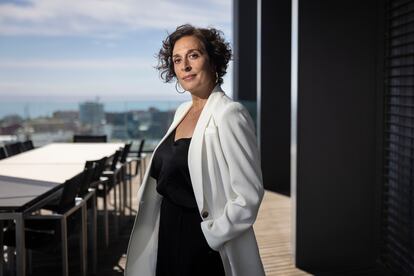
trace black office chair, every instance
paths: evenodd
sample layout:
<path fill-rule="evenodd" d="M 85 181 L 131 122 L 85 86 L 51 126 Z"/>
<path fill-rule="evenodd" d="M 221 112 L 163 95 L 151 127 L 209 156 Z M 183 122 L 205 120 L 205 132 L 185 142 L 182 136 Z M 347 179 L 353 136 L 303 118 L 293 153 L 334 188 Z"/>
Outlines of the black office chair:
<path fill-rule="evenodd" d="M 85 166 L 84 175 L 85 173 L 84 179 L 83 179 L 78 192 L 78 197 L 83 197 L 89 194 L 94 175 L 95 175 L 96 167 L 94 164 L 92 167 L 86 168 Z"/>
<path fill-rule="evenodd" d="M 23 152 L 34 149 L 34 146 L 32 140 L 27 140 L 23 142 L 22 143 L 21 147 L 22 151 Z"/>
<path fill-rule="evenodd" d="M 107 136 L 105 135 L 74 135 L 73 138 L 73 142 L 78 143 L 106 143 L 107 141 Z"/>
<path fill-rule="evenodd" d="M 122 197 L 123 201 L 123 207 L 122 211 L 123 217 L 125 214 L 125 210 L 127 206 L 131 211 L 132 209 L 132 180 L 133 176 L 135 176 L 132 172 L 132 164 L 133 160 L 131 160 L 128 156 L 130 152 L 132 146 L 132 142 L 125 144 L 121 155 L 119 167 L 121 168 L 121 173 L 122 183 L 124 184 L 123 187 L 122 191 L 123 191 Z M 127 202 L 129 198 L 129 206 Z"/>
<path fill-rule="evenodd" d="M 5 147 L 7 154 L 8 157 L 18 154 L 22 152 L 22 143 L 20 142 L 14 142 L 16 143 L 6 144 Z"/>
<path fill-rule="evenodd" d="M 114 210 L 113 214 L 114 224 L 114 232 L 117 237 L 119 233 L 119 223 L 118 216 L 119 206 L 120 206 L 118 197 L 119 193 L 117 190 L 118 183 L 119 185 L 121 181 L 121 170 L 117 167 L 121 154 L 121 150 L 117 150 L 112 156 L 108 158 L 107 163 L 108 163 L 100 178 L 100 180 L 94 188 L 96 189 L 96 193 L 98 198 L 102 198 L 104 202 L 104 210 L 105 230 L 108 235 L 108 239 L 106 243 L 109 244 L 109 225 L 108 212 L 109 202 L 107 198 L 111 191 L 113 191 Z"/>
<path fill-rule="evenodd" d="M 7 156 L 7 155 L 4 147 L 0 147 L 0 160 L 8 157 Z"/>
<path fill-rule="evenodd" d="M 90 259 L 91 269 L 92 274 L 96 276 L 97 266 L 97 210 L 96 193 L 95 189 L 91 188 L 91 184 L 96 174 L 99 169 L 97 163 L 93 163 L 92 166 L 85 167 L 84 172 L 84 176 L 76 199 L 85 201 L 86 205 L 87 213 L 88 235 L 88 260 Z M 105 156 L 104 160 L 107 158 Z M 89 258 L 89 253 L 91 257 Z"/>
<path fill-rule="evenodd" d="M 103 216 L 104 225 L 103 230 L 104 230 L 105 246 L 108 247 L 109 245 L 109 224 L 108 203 L 107 196 L 109 192 L 112 188 L 111 189 L 113 180 L 108 177 L 103 177 L 103 174 L 107 167 L 109 162 L 111 165 L 115 158 L 113 157 L 109 158 L 105 157 L 99 160 L 93 160 L 85 162 L 85 168 L 95 168 L 94 171 L 91 182 L 91 187 L 95 189 L 97 197 L 102 198 L 104 211 Z M 119 157 L 115 157 L 116 159 Z"/>
<path fill-rule="evenodd" d="M 107 165 L 108 161 L 107 162 L 108 158 L 107 157 L 103 157 L 102 159 L 96 160 L 86 161 L 85 166 L 85 168 L 95 168 L 91 181 L 92 183 L 95 182 L 99 182 L 101 176 Z"/>
<path fill-rule="evenodd" d="M 142 183 L 143 177 L 144 165 L 145 157 L 143 151 L 144 145 L 145 143 L 145 139 L 141 139 L 139 146 L 137 151 L 133 151 L 129 150 L 128 155 L 126 159 L 126 161 L 128 168 L 127 180 L 129 180 L 129 198 L 130 204 L 128 207 L 130 211 L 131 214 L 136 212 L 137 211 L 133 209 L 132 204 L 132 189 L 133 191 L 132 179 L 138 175 L 139 173 L 140 179 L 140 183 Z M 133 173 L 132 166 L 133 162 L 135 166 L 135 169 Z M 123 161 L 122 159 L 121 162 Z"/>
<path fill-rule="evenodd" d="M 63 185 L 63 191 L 55 213 L 46 215 L 40 214 L 36 214 L 28 215 L 25 219 L 25 245 L 27 249 L 56 254 L 56 250 L 60 248 L 62 259 L 62 275 L 69 276 L 68 250 L 68 238 L 73 237 L 80 230 L 79 237 L 81 252 L 80 257 L 81 271 L 82 275 L 87 275 L 86 262 L 86 207 L 83 201 L 75 203 L 75 197 L 85 176 L 83 172 L 66 181 Z M 12 228 L 4 231 L 4 244 L 11 247 L 15 247 L 15 232 Z"/>
<path fill-rule="evenodd" d="M 121 167 L 117 165 L 120 160 L 122 152 L 121 150 L 117 150 L 109 159 L 110 164 L 108 164 L 108 165 L 103 172 L 102 177 L 106 177 L 109 179 L 109 188 L 106 193 L 109 193 L 111 189 L 115 188 L 116 185 L 120 183 L 121 177 Z M 101 190 L 98 189 L 97 193 L 99 197 Z M 115 204 L 116 206 L 116 201 Z"/>
<path fill-rule="evenodd" d="M 135 171 L 134 176 L 138 175 L 140 169 L 141 163 L 143 156 L 143 150 L 145 142 L 145 139 L 142 139 L 139 146 L 138 151 L 130 151 L 129 155 L 127 159 L 128 162 L 135 162 Z"/>
<path fill-rule="evenodd" d="M 85 171 L 80 174 L 77 180 L 78 182 L 70 184 L 68 181 L 65 182 L 62 190 L 56 193 L 56 196 L 45 205 L 41 208 L 48 210 L 58 213 L 63 213 L 74 206 L 76 197 L 85 178 L 86 173 Z"/>
<path fill-rule="evenodd" d="M 123 164 L 127 162 L 127 158 L 129 154 L 132 144 L 133 143 L 127 143 L 123 148 L 120 158 L 120 162 Z"/>

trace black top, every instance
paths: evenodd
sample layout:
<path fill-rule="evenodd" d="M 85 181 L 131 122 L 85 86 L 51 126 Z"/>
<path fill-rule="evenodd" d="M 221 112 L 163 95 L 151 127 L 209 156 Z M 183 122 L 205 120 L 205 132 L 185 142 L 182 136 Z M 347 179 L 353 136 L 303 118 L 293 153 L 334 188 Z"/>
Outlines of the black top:
<path fill-rule="evenodd" d="M 156 276 L 224 276 L 225 274 L 220 254 L 210 248 L 202 232 L 200 224 L 202 220 L 198 210 L 193 190 L 188 167 L 188 149 L 192 138 L 181 138 L 174 142 L 175 130 L 162 142 L 154 154 L 150 173 L 157 181 L 157 192 L 163 196 L 160 208 L 160 214 L 157 255 Z"/>
<path fill-rule="evenodd" d="M 191 140 L 191 138 L 182 138 L 174 141 L 176 130 L 174 129 L 158 148 L 155 153 L 152 163 L 150 175 L 157 180 L 157 192 L 175 204 L 183 207 L 192 208 L 197 208 L 197 204 L 195 198 L 188 167 L 188 151 Z"/>

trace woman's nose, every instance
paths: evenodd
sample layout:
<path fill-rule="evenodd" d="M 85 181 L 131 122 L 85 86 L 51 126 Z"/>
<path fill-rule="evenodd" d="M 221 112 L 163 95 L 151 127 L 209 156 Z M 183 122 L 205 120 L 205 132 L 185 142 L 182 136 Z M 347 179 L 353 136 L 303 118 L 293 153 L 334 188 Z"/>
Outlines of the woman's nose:
<path fill-rule="evenodd" d="M 186 58 L 184 61 L 183 67 L 183 71 L 187 72 L 190 71 L 191 71 L 191 67 L 188 60 Z"/>

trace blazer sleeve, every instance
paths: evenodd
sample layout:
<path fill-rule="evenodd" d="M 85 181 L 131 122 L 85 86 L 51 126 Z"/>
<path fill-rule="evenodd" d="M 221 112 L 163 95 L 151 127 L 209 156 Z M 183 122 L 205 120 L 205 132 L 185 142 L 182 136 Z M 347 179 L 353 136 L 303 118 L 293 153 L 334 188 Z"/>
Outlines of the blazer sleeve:
<path fill-rule="evenodd" d="M 221 147 L 228 166 L 230 185 L 235 195 L 234 198 L 229 199 L 225 205 L 223 214 L 219 217 L 201 222 L 201 228 L 208 243 L 211 248 L 217 250 L 226 242 L 236 237 L 251 227 L 256 219 L 259 207 L 264 194 L 260 161 L 260 157 L 253 122 L 247 110 L 240 103 L 232 102 L 226 107 L 217 123 Z"/>

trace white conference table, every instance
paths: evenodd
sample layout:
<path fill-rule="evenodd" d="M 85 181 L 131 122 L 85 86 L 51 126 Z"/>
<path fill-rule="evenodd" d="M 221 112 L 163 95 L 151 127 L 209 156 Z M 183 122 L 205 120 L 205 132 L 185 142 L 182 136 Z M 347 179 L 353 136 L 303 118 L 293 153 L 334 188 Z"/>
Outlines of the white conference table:
<path fill-rule="evenodd" d="M 83 171 L 84 167 L 84 163 L 82 164 L 71 163 L 67 164 L 30 164 L 26 163 L 22 164 L 0 164 L 0 176 L 5 176 L 35 180 L 41 181 L 54 182 L 58 185 L 63 184 L 66 180 L 71 178 Z M 1 193 L 0 196 L 1 199 Z"/>
<path fill-rule="evenodd" d="M 25 152 L 2 160 L 0 160 L 0 220 L 7 220 L 12 219 L 16 221 L 16 271 L 18 276 L 22 276 L 26 275 L 26 257 L 24 236 L 24 216 L 40 206 L 50 198 L 66 180 L 71 178 L 83 171 L 85 162 L 89 160 L 96 160 L 113 155 L 116 151 L 125 145 L 121 143 L 54 143 Z M 19 198 L 19 200 L 10 200 L 13 198 Z"/>
<path fill-rule="evenodd" d="M 80 164 L 84 165 L 86 161 L 99 159 L 105 156 L 109 156 L 115 153 L 114 152 L 125 145 L 121 143 L 54 143 L 38 148 L 1 160 L 0 161 L 0 165 L 7 164 Z"/>

